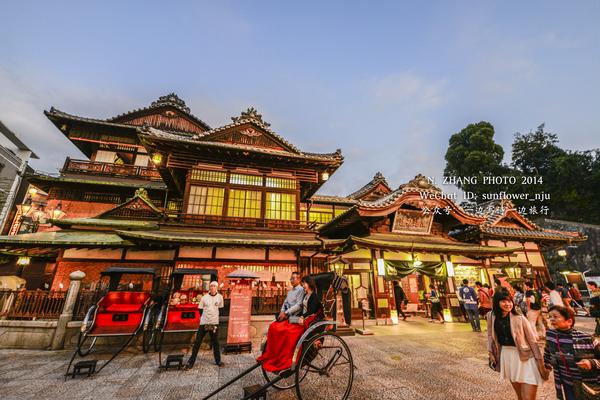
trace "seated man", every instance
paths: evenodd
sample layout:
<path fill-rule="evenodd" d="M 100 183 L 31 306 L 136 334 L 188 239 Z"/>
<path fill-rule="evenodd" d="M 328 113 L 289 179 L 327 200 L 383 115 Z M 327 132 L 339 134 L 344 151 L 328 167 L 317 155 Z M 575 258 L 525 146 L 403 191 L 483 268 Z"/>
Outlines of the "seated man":
<path fill-rule="evenodd" d="M 283 321 L 287 319 L 291 316 L 295 316 L 301 313 L 302 307 L 302 303 L 304 296 L 305 292 L 302 286 L 299 272 L 294 271 L 292 274 L 290 280 L 292 288 L 287 294 L 286 298 L 277 317 L 277 321 Z"/>
<path fill-rule="evenodd" d="M 297 343 L 301 336 L 312 322 L 323 318 L 323 310 L 321 302 L 318 298 L 316 284 L 314 278 L 310 276 L 304 276 L 301 281 L 305 294 L 302 298 L 300 304 L 301 316 L 294 322 L 290 322 L 289 319 L 278 322 L 274 322 L 270 325 L 267 336 L 267 346 L 264 352 L 257 360 L 263 363 L 263 368 L 268 371 L 273 372 L 278 372 L 286 370 L 291 367 L 293 354 Z"/>

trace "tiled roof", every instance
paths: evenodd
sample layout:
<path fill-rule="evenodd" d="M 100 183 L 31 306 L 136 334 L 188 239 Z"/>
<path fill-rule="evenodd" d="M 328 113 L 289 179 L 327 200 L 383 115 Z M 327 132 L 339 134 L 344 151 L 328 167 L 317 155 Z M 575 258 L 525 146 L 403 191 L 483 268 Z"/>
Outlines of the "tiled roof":
<path fill-rule="evenodd" d="M 354 244 L 371 248 L 385 249 L 412 252 L 424 252 L 448 254 L 458 254 L 476 256 L 489 256 L 506 254 L 510 254 L 522 248 L 514 248 L 490 246 L 481 245 L 461 242 L 454 240 L 437 236 L 427 235 L 380 234 L 372 234 L 365 237 L 349 236 L 346 241 L 346 244 Z"/>
<path fill-rule="evenodd" d="M 49 111 L 44 111 L 44 114 L 49 118 L 57 117 L 66 119 L 74 121 L 90 123 L 104 125 L 113 127 L 117 127 L 131 129 L 135 129 L 136 127 L 131 125 L 113 122 L 101 119 L 82 117 L 70 114 L 57 109 L 55 107 L 51 107 Z"/>
<path fill-rule="evenodd" d="M 108 119 L 105 121 L 121 121 L 126 118 L 141 112 L 164 107 L 172 107 L 177 109 L 196 122 L 208 131 L 212 128 L 209 125 L 191 113 L 190 109 L 183 100 L 178 97 L 175 93 L 171 93 L 160 97 L 157 101 L 152 102 L 150 106 L 137 109 L 124 113 Z"/>
<path fill-rule="evenodd" d="M 103 227 L 117 229 L 131 229 L 142 230 L 150 229 L 150 230 L 159 228 L 157 222 L 147 221 L 125 220 L 94 218 L 63 218 L 58 220 L 49 220 L 53 225 L 65 228 L 68 228 L 72 226 Z"/>
<path fill-rule="evenodd" d="M 532 239 L 541 239 L 567 241 L 583 241 L 587 238 L 576 232 L 568 232 L 544 229 L 539 229 L 533 230 L 517 228 L 512 228 L 483 225 L 479 227 L 480 231 L 488 235 L 511 238 Z"/>
<path fill-rule="evenodd" d="M 319 154 L 315 153 L 293 152 L 275 149 L 239 144 L 235 144 L 220 142 L 201 140 L 201 138 L 205 136 L 199 137 L 197 135 L 190 137 L 186 137 L 147 126 L 144 126 L 138 130 L 142 135 L 177 142 L 194 144 L 199 145 L 250 151 L 260 153 L 285 156 L 292 158 L 297 158 L 324 161 L 336 161 L 340 162 L 344 159 L 341 153 L 341 149 L 333 153 L 323 153 Z"/>
<path fill-rule="evenodd" d="M 358 202 L 357 200 L 349 198 L 349 197 L 338 196 L 328 195 L 323 195 L 315 194 L 309 199 L 315 202 L 326 202 L 330 203 L 349 204 L 347 205 L 353 204 L 357 204 Z"/>
<path fill-rule="evenodd" d="M 202 135 L 198 135 L 197 138 L 207 137 L 231 128 L 243 125 L 249 123 L 251 123 L 264 130 L 274 137 L 293 152 L 300 154 L 311 155 L 310 153 L 301 152 L 297 147 L 292 144 L 272 130 L 270 128 L 270 124 L 262 119 L 262 115 L 258 113 L 254 107 L 251 107 L 241 113 L 239 117 L 231 117 L 233 123 L 219 127 L 203 133 Z M 317 154 L 311 154 L 314 155 L 319 155 Z"/>
<path fill-rule="evenodd" d="M 165 190 L 166 186 L 163 182 L 157 181 L 139 180 L 115 178 L 90 175 L 73 175 L 65 176 L 66 175 L 55 176 L 49 175 L 39 172 L 32 174 L 27 174 L 27 178 L 33 183 L 36 181 L 73 183 L 127 187 L 144 188 L 154 190 Z"/>
<path fill-rule="evenodd" d="M 311 233 L 304 234 L 296 233 L 288 235 L 253 231 L 239 232 L 230 232 L 219 230 L 190 230 L 162 229 L 157 231 L 115 231 L 122 237 L 134 241 L 155 241 L 166 242 L 174 244 L 202 244 L 231 245 L 262 246 L 307 247 L 314 248 L 322 246 L 322 242 L 316 238 L 315 233 Z"/>
<path fill-rule="evenodd" d="M 387 181 L 381 172 L 377 172 L 371 181 L 369 182 L 361 188 L 346 197 L 353 199 L 358 199 L 363 196 L 367 194 L 381 183 L 391 190 Z"/>
<path fill-rule="evenodd" d="M 60 230 L 5 236 L 0 236 L 0 249 L 6 249 L 27 246 L 33 246 L 37 247 L 44 246 L 52 247 L 67 246 L 78 246 L 82 247 L 97 246 L 130 246 L 131 244 L 114 233 L 108 232 L 104 232 L 65 230 Z"/>

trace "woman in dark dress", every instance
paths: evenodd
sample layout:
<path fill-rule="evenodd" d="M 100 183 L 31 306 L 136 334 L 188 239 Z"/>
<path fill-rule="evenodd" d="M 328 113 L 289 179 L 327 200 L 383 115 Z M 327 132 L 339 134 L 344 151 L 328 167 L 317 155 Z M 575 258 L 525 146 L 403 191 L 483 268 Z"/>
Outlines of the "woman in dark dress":
<path fill-rule="evenodd" d="M 301 281 L 305 291 L 305 295 L 303 301 L 303 312 L 296 322 L 287 320 L 280 322 L 275 322 L 270 325 L 267 336 L 267 345 L 265 351 L 257 360 L 263 363 L 263 368 L 270 372 L 279 372 L 291 368 L 293 354 L 297 343 L 301 336 L 312 322 L 323 317 L 323 310 L 322 305 L 317 295 L 317 290 L 315 280 L 310 276 L 304 276 Z"/>

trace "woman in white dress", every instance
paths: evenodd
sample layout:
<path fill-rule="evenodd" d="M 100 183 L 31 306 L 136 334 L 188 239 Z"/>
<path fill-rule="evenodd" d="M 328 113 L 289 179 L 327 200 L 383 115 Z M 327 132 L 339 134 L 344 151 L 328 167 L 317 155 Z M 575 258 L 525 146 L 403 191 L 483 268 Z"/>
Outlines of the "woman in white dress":
<path fill-rule="evenodd" d="M 502 378 L 510 381 L 519 400 L 534 400 L 538 389 L 549 376 L 549 372 L 544 368 L 543 355 L 536 339 L 536 335 L 527 319 L 515 310 L 515 305 L 509 292 L 505 289 L 501 289 L 494 294 L 493 303 L 493 309 L 487 314 L 488 340 L 488 351 L 490 359 L 490 365 L 501 374 Z"/>

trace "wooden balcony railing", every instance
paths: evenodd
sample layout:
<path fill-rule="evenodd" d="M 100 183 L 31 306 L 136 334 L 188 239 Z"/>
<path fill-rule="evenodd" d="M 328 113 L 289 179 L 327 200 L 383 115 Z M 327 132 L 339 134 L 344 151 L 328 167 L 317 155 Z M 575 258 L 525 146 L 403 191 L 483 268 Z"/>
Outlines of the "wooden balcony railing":
<path fill-rule="evenodd" d="M 165 222 L 171 223 L 187 225 L 218 226 L 245 228 L 259 228 L 277 230 L 312 230 L 316 226 L 315 222 L 309 222 L 297 220 L 283 220 L 267 219 L 247 218 L 223 216 L 203 215 L 181 213 L 177 214 L 169 212 Z"/>
<path fill-rule="evenodd" d="M 89 173 L 97 175 L 117 176 L 151 180 L 161 180 L 160 174 L 156 169 L 149 167 L 130 165 L 122 165 L 84 160 L 76 160 L 68 158 L 67 159 L 61 172 L 66 173 Z"/>
<path fill-rule="evenodd" d="M 66 291 L 56 291 L 24 290 L 16 291 L 10 290 L 2 290 L 0 293 L 0 317 L 8 319 L 24 319 L 28 320 L 45 319 L 58 319 L 63 309 L 66 296 Z"/>

